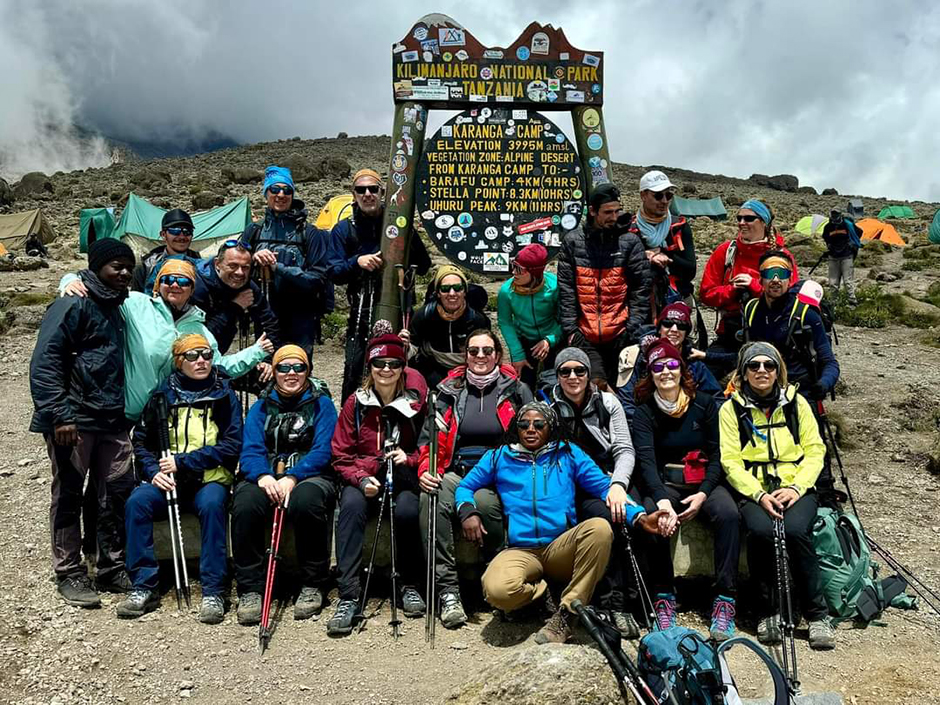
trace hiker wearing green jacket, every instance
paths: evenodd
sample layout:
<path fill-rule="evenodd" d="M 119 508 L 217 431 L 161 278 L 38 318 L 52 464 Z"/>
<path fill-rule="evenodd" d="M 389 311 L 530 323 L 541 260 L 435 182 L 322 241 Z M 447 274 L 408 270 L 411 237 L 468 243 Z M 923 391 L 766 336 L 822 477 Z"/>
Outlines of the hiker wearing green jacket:
<path fill-rule="evenodd" d="M 131 292 L 120 307 L 126 326 L 124 341 L 125 390 L 125 416 L 132 422 L 136 422 L 152 394 L 173 370 L 172 344 L 180 335 L 191 333 L 200 334 L 209 341 L 219 368 L 233 379 L 246 374 L 273 351 L 273 344 L 263 335 L 252 345 L 233 354 L 220 356 L 216 340 L 205 324 L 205 312 L 190 303 L 195 284 L 195 269 L 190 262 L 179 259 L 166 259 L 162 265 L 157 276 L 152 297 L 135 291 Z M 87 290 L 75 274 L 67 274 L 60 282 L 60 295 L 84 296 Z"/>
<path fill-rule="evenodd" d="M 548 255 L 546 248 L 539 244 L 533 243 L 522 248 L 512 263 L 514 276 L 503 284 L 498 295 L 498 325 L 509 349 L 512 365 L 523 382 L 535 390 L 538 368 L 552 369 L 562 331 L 557 317 L 558 305 L 558 292 L 557 279 L 554 274 L 544 272 Z"/>

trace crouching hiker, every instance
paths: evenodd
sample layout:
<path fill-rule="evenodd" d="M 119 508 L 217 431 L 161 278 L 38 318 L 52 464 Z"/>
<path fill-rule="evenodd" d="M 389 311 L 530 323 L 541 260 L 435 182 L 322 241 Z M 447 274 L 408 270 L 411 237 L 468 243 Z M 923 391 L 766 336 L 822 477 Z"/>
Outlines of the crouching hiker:
<path fill-rule="evenodd" d="M 116 606 L 116 614 L 122 618 L 136 618 L 156 608 L 159 603 L 158 565 L 154 551 L 153 522 L 166 519 L 168 510 L 167 492 L 176 488 L 181 508 L 192 511 L 199 519 L 201 531 L 200 572 L 203 598 L 198 620 L 207 624 L 217 624 L 223 620 L 227 553 L 227 514 L 228 496 L 242 444 L 241 408 L 226 375 L 213 365 L 214 353 L 207 339 L 199 334 L 188 334 L 177 339 L 171 348 L 176 369 L 151 397 L 134 432 L 134 450 L 137 470 L 146 481 L 135 489 L 128 500 L 126 512 L 127 568 L 133 587 L 127 599 Z M 166 405 L 170 455 L 161 459 L 161 410 L 164 399 Z"/>
<path fill-rule="evenodd" d="M 245 478 L 235 487 L 232 510 L 233 558 L 239 601 L 237 612 L 238 622 L 243 625 L 258 625 L 261 616 L 266 564 L 265 531 L 271 524 L 275 505 L 284 504 L 288 520 L 293 524 L 301 588 L 294 607 L 294 619 L 305 619 L 321 611 L 325 599 L 324 586 L 329 576 L 330 554 L 328 538 L 336 495 L 335 477 L 330 467 L 330 441 L 337 418 L 326 384 L 311 376 L 307 353 L 298 345 L 287 345 L 278 349 L 273 355 L 274 387 L 259 398 L 246 416 L 240 469 Z M 283 475 L 277 477 L 275 469 L 281 460 L 289 466 Z"/>
<path fill-rule="evenodd" d="M 764 610 L 758 629 L 759 642 L 766 644 L 780 643 L 782 636 L 777 595 L 769 587 L 775 583 L 774 525 L 782 519 L 798 602 L 809 625 L 809 644 L 812 649 L 830 649 L 834 647 L 834 635 L 822 589 L 820 570 L 811 535 L 818 504 L 814 486 L 823 466 L 825 448 L 809 403 L 787 380 L 787 371 L 781 355 L 775 347 L 767 343 L 752 343 L 739 353 L 738 368 L 732 381 L 735 391 L 719 412 L 721 462 L 730 484 L 738 493 L 740 511 L 748 531 L 748 563 L 751 576 L 758 581 L 761 593 L 757 604 Z"/>
<path fill-rule="evenodd" d="M 124 413 L 124 321 L 119 307 L 127 298 L 135 259 L 131 248 L 115 239 L 102 239 L 89 246 L 88 268 L 78 274 L 88 291 L 86 298 L 59 298 L 51 304 L 44 315 L 30 364 L 30 389 L 35 409 L 29 431 L 43 433 L 52 467 L 50 523 L 52 538 L 52 560 L 59 593 L 68 604 L 83 607 L 99 607 L 100 599 L 81 560 L 81 517 L 85 474 L 92 473 L 99 514 L 97 529 L 97 589 L 125 593 L 130 584 L 124 569 L 123 511 L 125 502 L 132 489 L 131 445 Z"/>
<path fill-rule="evenodd" d="M 560 426 L 555 412 L 544 402 L 531 402 L 520 407 L 513 424 L 518 436 L 511 444 L 487 452 L 457 487 L 456 500 L 466 539 L 480 542 L 483 525 L 472 494 L 481 487 L 495 486 L 508 519 L 508 548 L 500 552 L 487 568 L 482 579 L 484 596 L 492 606 L 507 612 L 519 609 L 543 597 L 548 587 L 547 580 L 564 585 L 559 601 L 548 595 L 553 615 L 535 637 L 536 643 L 564 643 L 572 633 L 572 602 L 578 600 L 589 605 L 597 582 L 604 576 L 611 550 L 613 531 L 609 521 L 597 516 L 568 528 L 575 523 L 575 491 L 577 486 L 592 496 L 606 499 L 612 480 L 577 446 L 560 440 Z M 648 532 L 657 532 L 662 510 L 648 516 L 643 508 L 627 501 L 610 512 L 631 526 L 638 523 Z"/>

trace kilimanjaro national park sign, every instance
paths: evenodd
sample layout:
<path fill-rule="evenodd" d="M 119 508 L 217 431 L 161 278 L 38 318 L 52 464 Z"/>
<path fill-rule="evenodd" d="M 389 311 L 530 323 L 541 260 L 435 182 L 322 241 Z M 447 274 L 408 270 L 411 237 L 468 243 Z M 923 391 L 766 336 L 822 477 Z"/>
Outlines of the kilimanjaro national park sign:
<path fill-rule="evenodd" d="M 398 277 L 417 218 L 438 248 L 456 264 L 483 273 L 507 275 L 511 257 L 529 242 L 542 242 L 554 255 L 564 234 L 581 224 L 586 196 L 597 186 L 611 181 L 612 170 L 602 112 L 604 53 L 574 48 L 561 29 L 533 22 L 508 47 L 486 46 L 449 16 L 434 14 L 422 17 L 392 49 L 392 92 L 396 107 L 382 239 L 383 287 L 376 317 L 400 322 Z M 463 110 L 425 143 L 425 131 L 430 109 Z M 574 142 L 541 113 L 562 110 L 571 112 Z"/>

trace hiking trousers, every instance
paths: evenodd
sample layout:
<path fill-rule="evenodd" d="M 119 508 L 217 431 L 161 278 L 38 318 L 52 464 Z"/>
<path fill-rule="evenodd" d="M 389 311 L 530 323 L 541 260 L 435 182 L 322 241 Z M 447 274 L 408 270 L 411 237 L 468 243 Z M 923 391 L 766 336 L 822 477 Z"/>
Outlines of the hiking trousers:
<path fill-rule="evenodd" d="M 819 620 L 828 616 L 828 610 L 822 590 L 821 577 L 818 561 L 812 542 L 812 530 L 818 507 L 816 494 L 812 491 L 802 497 L 784 513 L 785 539 L 793 585 L 803 616 L 809 621 Z M 770 616 L 778 612 L 778 585 L 773 534 L 773 520 L 761 506 L 749 498 L 739 503 L 740 511 L 748 531 L 747 548 L 749 572 L 758 585 L 760 600 L 757 607 L 761 617 Z"/>
<path fill-rule="evenodd" d="M 544 548 L 508 548 L 500 552 L 489 565 L 482 578 L 484 597 L 493 606 L 506 612 L 519 609 L 542 597 L 548 586 L 545 578 L 564 585 L 559 604 L 572 614 L 571 604 L 575 599 L 590 605 L 595 587 L 604 575 L 611 550 L 613 535 L 610 523 L 602 518 L 591 518 L 566 531 Z"/>
<path fill-rule="evenodd" d="M 293 526 L 298 566 L 302 587 L 323 587 L 328 580 L 331 554 L 329 543 L 330 530 L 337 491 L 335 482 L 330 477 L 316 476 L 301 481 L 291 492 L 286 511 L 286 520 Z M 267 551 L 270 545 L 266 540 L 273 521 L 274 506 L 264 491 L 255 483 L 245 480 L 237 485 L 233 496 L 231 521 L 233 558 L 238 594 L 263 593 L 267 561 Z"/>
<path fill-rule="evenodd" d="M 462 478 L 457 472 L 445 472 L 438 491 L 437 520 L 435 546 L 436 555 L 435 576 L 438 594 L 458 591 L 459 587 L 455 553 L 455 536 L 462 536 L 462 526 L 455 507 L 455 491 Z M 484 488 L 474 492 L 474 501 L 485 529 L 483 552 L 485 560 L 495 555 L 504 547 L 504 524 L 501 501 L 494 490 Z M 420 530 L 425 559 L 429 557 L 428 528 L 430 497 L 426 492 L 420 492 Z"/>
<path fill-rule="evenodd" d="M 595 588 L 594 602 L 599 608 L 619 611 L 624 611 L 625 602 L 624 597 L 625 585 L 632 586 L 625 571 L 626 563 L 626 541 L 622 531 L 613 526 L 611 515 L 605 501 L 591 496 L 579 489 L 576 492 L 576 514 L 579 522 L 594 518 L 601 518 L 610 523 L 613 530 L 612 548 L 605 573 Z M 632 599 L 636 594 L 636 590 L 630 589 L 629 593 Z"/>
<path fill-rule="evenodd" d="M 547 357 L 541 361 L 535 359 L 531 352 L 531 348 L 537 344 L 542 340 L 528 340 L 519 335 L 519 338 L 525 352 L 525 359 L 531 367 L 523 367 L 519 376 L 520 380 L 524 383 L 532 390 L 538 389 L 538 371 L 553 370 L 556 355 L 562 348 L 558 345 L 550 348 Z"/>
<path fill-rule="evenodd" d="M 361 271 L 364 281 L 361 289 L 349 301 L 349 309 L 347 322 L 341 404 L 362 385 L 365 372 L 365 353 L 371 331 L 373 311 L 378 299 L 377 285 L 367 272 Z"/>
<path fill-rule="evenodd" d="M 132 446 L 127 432 L 111 433 L 80 431 L 76 446 L 62 446 L 55 444 L 53 434 L 44 434 L 52 469 L 50 520 L 53 569 L 57 580 L 87 573 L 81 558 L 82 543 L 81 520 L 84 487 L 86 475 L 92 474 L 97 500 L 98 514 L 96 531 L 97 537 L 97 574 L 99 579 L 106 582 L 124 568 L 124 550 L 125 542 L 124 515 L 125 503 L 134 486 L 132 467 Z"/>
<path fill-rule="evenodd" d="M 227 563 L 227 511 L 229 488 L 215 481 L 198 486 L 176 485 L 180 511 L 190 511 L 199 517 L 201 536 L 199 572 L 203 596 L 219 595 L 224 592 Z M 127 570 L 134 587 L 155 591 L 159 588 L 158 564 L 154 550 L 154 522 L 168 519 L 168 504 L 165 492 L 149 483 L 143 483 L 134 489 L 126 504 Z"/>
<path fill-rule="evenodd" d="M 830 288 L 837 292 L 840 288 L 844 283 L 849 300 L 853 305 L 857 302 L 856 297 L 856 290 L 854 276 L 854 257 L 848 257 L 836 259 L 830 258 L 828 264 L 828 276 Z"/>

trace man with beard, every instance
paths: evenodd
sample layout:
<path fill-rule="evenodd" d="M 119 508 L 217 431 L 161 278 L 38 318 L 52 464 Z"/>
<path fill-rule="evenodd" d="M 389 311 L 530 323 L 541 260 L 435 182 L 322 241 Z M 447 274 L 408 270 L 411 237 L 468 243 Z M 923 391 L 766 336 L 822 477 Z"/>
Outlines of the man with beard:
<path fill-rule="evenodd" d="M 197 251 L 190 249 L 194 233 L 194 227 L 192 219 L 186 211 L 179 209 L 174 209 L 167 212 L 162 218 L 160 236 L 163 240 L 164 244 L 152 250 L 144 256 L 133 272 L 131 290 L 149 293 L 153 287 L 156 273 L 166 257 L 184 258 L 194 264 L 199 260 L 200 255 Z"/>
<path fill-rule="evenodd" d="M 381 228 L 384 214 L 383 189 L 379 174 L 371 169 L 361 169 L 354 174 L 352 185 L 354 203 L 352 216 L 336 224 L 332 231 L 332 249 L 331 276 L 335 284 L 346 284 L 349 306 L 342 397 L 343 401 L 359 387 L 364 374 L 365 347 L 369 338 L 374 308 L 381 296 L 381 271 L 384 265 L 381 255 Z M 417 274 L 425 274 L 431 267 L 430 258 L 420 237 L 415 232 L 411 238 L 407 264 L 417 266 Z M 408 331 L 403 331 L 406 344 Z"/>

